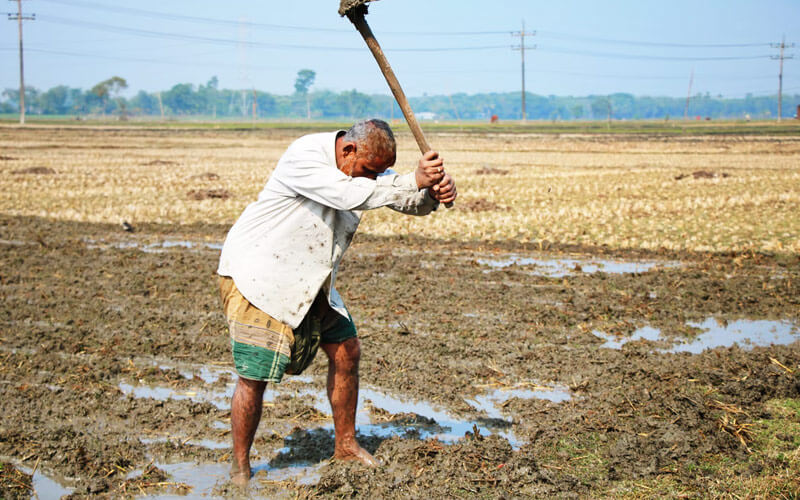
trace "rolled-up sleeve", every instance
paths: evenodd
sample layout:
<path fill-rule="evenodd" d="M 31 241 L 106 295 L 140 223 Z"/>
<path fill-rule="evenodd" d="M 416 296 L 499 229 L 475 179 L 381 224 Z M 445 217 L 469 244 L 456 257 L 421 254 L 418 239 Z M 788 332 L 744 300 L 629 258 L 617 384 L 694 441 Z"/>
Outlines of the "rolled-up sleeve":
<path fill-rule="evenodd" d="M 377 178 L 378 189 L 383 188 L 382 183 L 391 181 L 392 189 L 402 189 L 405 194 L 397 200 L 387 205 L 390 208 L 399 212 L 411 215 L 427 215 L 438 208 L 439 202 L 432 198 L 429 194 L 428 189 L 418 189 L 416 183 L 416 178 L 413 172 L 407 174 L 399 175 L 392 171 L 388 171 Z M 390 178 L 385 181 L 384 178 Z"/>

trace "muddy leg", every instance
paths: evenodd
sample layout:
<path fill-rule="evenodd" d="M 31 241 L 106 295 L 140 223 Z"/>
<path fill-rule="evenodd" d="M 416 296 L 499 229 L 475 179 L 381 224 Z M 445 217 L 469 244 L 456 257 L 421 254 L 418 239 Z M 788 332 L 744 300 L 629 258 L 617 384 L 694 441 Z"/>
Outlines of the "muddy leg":
<path fill-rule="evenodd" d="M 239 377 L 232 400 L 231 421 L 233 441 L 233 460 L 231 472 L 231 479 L 234 483 L 242 485 L 249 481 L 251 474 L 249 455 L 255 434 L 261 417 L 263 394 L 266 386 L 266 382 L 251 380 Z"/>
<path fill-rule="evenodd" d="M 359 386 L 358 367 L 360 356 L 360 342 L 356 337 L 340 343 L 320 345 L 329 358 L 329 365 L 327 383 L 327 393 L 332 409 L 335 432 L 335 447 L 334 458 L 348 460 L 357 460 L 365 465 L 373 467 L 379 465 L 375 458 L 358 444 L 355 438 L 355 419 Z"/>

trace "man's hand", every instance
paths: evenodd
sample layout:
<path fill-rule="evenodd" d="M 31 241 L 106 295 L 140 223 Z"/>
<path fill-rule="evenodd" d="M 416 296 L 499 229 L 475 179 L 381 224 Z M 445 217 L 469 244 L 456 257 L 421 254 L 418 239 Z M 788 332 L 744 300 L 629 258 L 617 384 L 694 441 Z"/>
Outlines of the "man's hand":
<path fill-rule="evenodd" d="M 457 194 L 455 183 L 453 179 L 449 174 L 445 173 L 444 176 L 440 182 L 429 188 L 429 193 L 433 198 L 442 203 L 451 203 L 455 201 Z"/>
<path fill-rule="evenodd" d="M 418 189 L 429 188 L 439 184 L 443 180 L 444 176 L 443 159 L 439 157 L 438 153 L 434 151 L 427 151 L 419 161 L 419 165 L 415 172 Z"/>

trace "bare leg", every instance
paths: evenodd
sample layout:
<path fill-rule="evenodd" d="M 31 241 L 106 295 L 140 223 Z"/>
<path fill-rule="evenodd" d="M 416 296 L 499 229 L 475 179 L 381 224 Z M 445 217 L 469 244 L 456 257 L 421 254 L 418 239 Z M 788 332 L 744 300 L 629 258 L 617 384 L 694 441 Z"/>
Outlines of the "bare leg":
<path fill-rule="evenodd" d="M 340 343 L 320 344 L 329 359 L 329 365 L 327 383 L 327 392 L 333 415 L 335 434 L 335 447 L 334 458 L 345 460 L 357 460 L 365 465 L 373 467 L 379 465 L 375 458 L 358 444 L 355 438 L 355 421 L 359 384 L 358 367 L 360 356 L 360 342 L 356 337 Z"/>
<path fill-rule="evenodd" d="M 239 377 L 232 400 L 231 419 L 233 442 L 233 460 L 231 472 L 231 479 L 235 484 L 244 485 L 249 481 L 251 474 L 249 455 L 256 431 L 261 418 L 263 395 L 267 382 L 251 380 Z"/>

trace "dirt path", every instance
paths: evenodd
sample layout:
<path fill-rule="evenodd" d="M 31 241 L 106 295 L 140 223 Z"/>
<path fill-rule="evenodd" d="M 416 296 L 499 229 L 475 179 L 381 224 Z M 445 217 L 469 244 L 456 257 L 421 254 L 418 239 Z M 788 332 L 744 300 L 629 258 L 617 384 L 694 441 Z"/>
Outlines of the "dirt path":
<path fill-rule="evenodd" d="M 326 364 L 319 358 L 303 379 L 289 382 L 269 399 L 257 441 L 255 494 L 380 497 L 643 496 L 743 493 L 797 494 L 800 475 L 800 410 L 791 411 L 800 399 L 800 264 L 796 256 L 605 252 L 593 249 L 358 237 L 341 270 L 340 289 L 356 320 L 363 343 L 362 380 L 370 389 L 362 440 L 384 463 L 373 471 L 336 463 L 318 466 L 330 453 L 332 442 L 322 391 Z M 57 481 L 77 497 L 205 492 L 221 496 L 238 494 L 225 481 L 211 481 L 204 491 L 192 474 L 181 475 L 174 464 L 191 463 L 199 470 L 223 471 L 228 458 L 229 353 L 225 327 L 215 290 L 214 269 L 225 226 L 142 226 L 130 234 L 115 226 L 0 216 L 0 288 L 2 292 L 0 370 L 0 455 L 7 464 L 21 465 Z M 437 439 L 446 424 L 467 423 L 468 435 Z M 10 497 L 10 481 L 5 464 L 0 475 L 0 492 Z M 436 411 L 433 420 L 411 401 L 426 402 Z M 694 355 L 694 345 L 723 345 Z M 786 343 L 769 347 L 742 343 L 745 336 L 755 343 Z M 306 480 L 291 474 L 309 466 Z M 372 425 L 384 434 L 363 434 Z M 405 411 L 391 401 L 409 401 Z M 724 346 L 738 339 L 744 348 Z"/>

